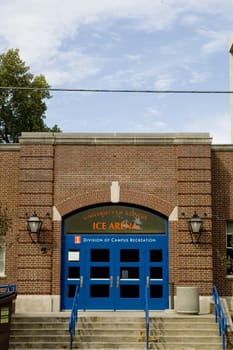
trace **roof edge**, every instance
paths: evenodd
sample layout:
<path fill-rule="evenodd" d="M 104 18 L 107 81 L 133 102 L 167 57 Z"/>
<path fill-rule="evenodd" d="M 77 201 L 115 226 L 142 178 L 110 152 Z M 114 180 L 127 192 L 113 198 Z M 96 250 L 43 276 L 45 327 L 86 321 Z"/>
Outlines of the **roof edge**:
<path fill-rule="evenodd" d="M 36 133 L 30 132 L 26 132 L 21 134 L 20 140 L 20 144 L 95 144 L 93 145 L 100 144 L 123 144 L 127 145 L 158 144 L 205 144 L 212 144 L 212 139 L 208 133 L 58 133 L 42 132 Z"/>
<path fill-rule="evenodd" d="M 19 151 L 20 149 L 20 145 L 18 144 L 0 144 L 0 151 Z"/>

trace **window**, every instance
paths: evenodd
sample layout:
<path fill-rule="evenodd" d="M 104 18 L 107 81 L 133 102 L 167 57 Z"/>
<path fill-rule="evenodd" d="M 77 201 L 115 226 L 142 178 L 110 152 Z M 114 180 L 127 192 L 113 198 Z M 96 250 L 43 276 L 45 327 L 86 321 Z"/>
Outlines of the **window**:
<path fill-rule="evenodd" d="M 5 237 L 0 239 L 0 277 L 3 276 L 5 276 L 5 248 L 6 250 L 5 243 Z"/>
<path fill-rule="evenodd" d="M 229 275 L 233 275 L 233 221 L 231 222 L 227 222 L 226 235 L 226 258 L 227 274 Z"/>

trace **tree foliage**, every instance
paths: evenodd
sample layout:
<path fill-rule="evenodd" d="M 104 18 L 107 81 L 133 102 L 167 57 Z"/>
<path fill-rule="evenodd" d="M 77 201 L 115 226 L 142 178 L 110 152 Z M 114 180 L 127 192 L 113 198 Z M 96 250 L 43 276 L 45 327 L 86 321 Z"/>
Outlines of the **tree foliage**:
<path fill-rule="evenodd" d="M 9 214 L 7 207 L 6 207 L 0 203 L 0 236 L 5 236 L 7 232 L 12 225 L 12 220 Z"/>
<path fill-rule="evenodd" d="M 29 67 L 25 65 L 25 62 L 21 60 L 18 49 L 10 49 L 5 53 L 0 55 L 0 86 L 5 88 L 0 90 L 0 143 L 6 143 L 17 142 L 22 131 L 28 131 L 32 132 L 54 131 L 52 130 L 61 131 L 56 124 L 51 130 L 45 123 L 45 113 L 47 109 L 45 102 L 45 100 L 51 98 L 48 83 L 43 75 L 35 76 L 29 72 Z M 28 90 L 24 88 L 29 88 Z"/>

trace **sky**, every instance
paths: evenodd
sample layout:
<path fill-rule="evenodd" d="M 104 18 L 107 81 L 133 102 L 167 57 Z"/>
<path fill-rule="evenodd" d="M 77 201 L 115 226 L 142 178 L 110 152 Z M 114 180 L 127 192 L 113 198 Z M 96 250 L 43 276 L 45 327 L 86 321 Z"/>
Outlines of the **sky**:
<path fill-rule="evenodd" d="M 208 90 L 229 91 L 229 43 L 233 33 L 233 0 L 73 0 L 0 0 L 0 54 L 12 48 L 20 50 L 20 57 L 30 68 L 30 72 L 35 75 L 43 74 L 51 88 L 68 89 L 150 90 L 160 91 L 169 90 L 187 90 L 191 91 Z M 209 132 L 214 144 L 223 144 L 230 143 L 230 109 L 229 94 L 125 93 L 64 92 L 53 91 L 51 100 L 47 100 L 46 123 L 50 128 L 56 123 L 63 132 L 160 133 L 183 132 Z"/>

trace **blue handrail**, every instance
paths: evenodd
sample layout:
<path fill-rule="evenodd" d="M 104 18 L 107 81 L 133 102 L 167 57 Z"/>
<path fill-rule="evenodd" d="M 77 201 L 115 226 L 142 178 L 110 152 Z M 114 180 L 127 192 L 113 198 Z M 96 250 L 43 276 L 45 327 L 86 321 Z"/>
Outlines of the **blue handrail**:
<path fill-rule="evenodd" d="M 0 293 L 2 292 L 1 290 L 3 289 L 3 292 L 10 292 L 15 293 L 16 291 L 16 284 L 6 284 L 4 285 L 0 285 Z"/>
<path fill-rule="evenodd" d="M 225 315 L 223 309 L 219 296 L 218 291 L 216 286 L 213 286 L 213 297 L 215 309 L 215 315 L 216 323 L 218 323 L 219 327 L 219 334 L 222 338 L 222 350 L 225 350 L 226 343 L 225 338 L 226 333 L 227 329 L 227 320 Z"/>
<path fill-rule="evenodd" d="M 150 325 L 149 310 L 148 293 L 148 288 L 146 285 L 145 290 L 145 311 L 146 327 L 146 350 L 150 349 L 149 348 L 149 333 Z"/>
<path fill-rule="evenodd" d="M 78 319 L 78 308 L 79 290 L 79 285 L 76 286 L 75 295 L 73 300 L 73 304 L 71 313 L 69 321 L 69 325 L 70 341 L 70 350 L 72 350 L 73 346 L 73 338 L 75 334 L 76 323 Z"/>

